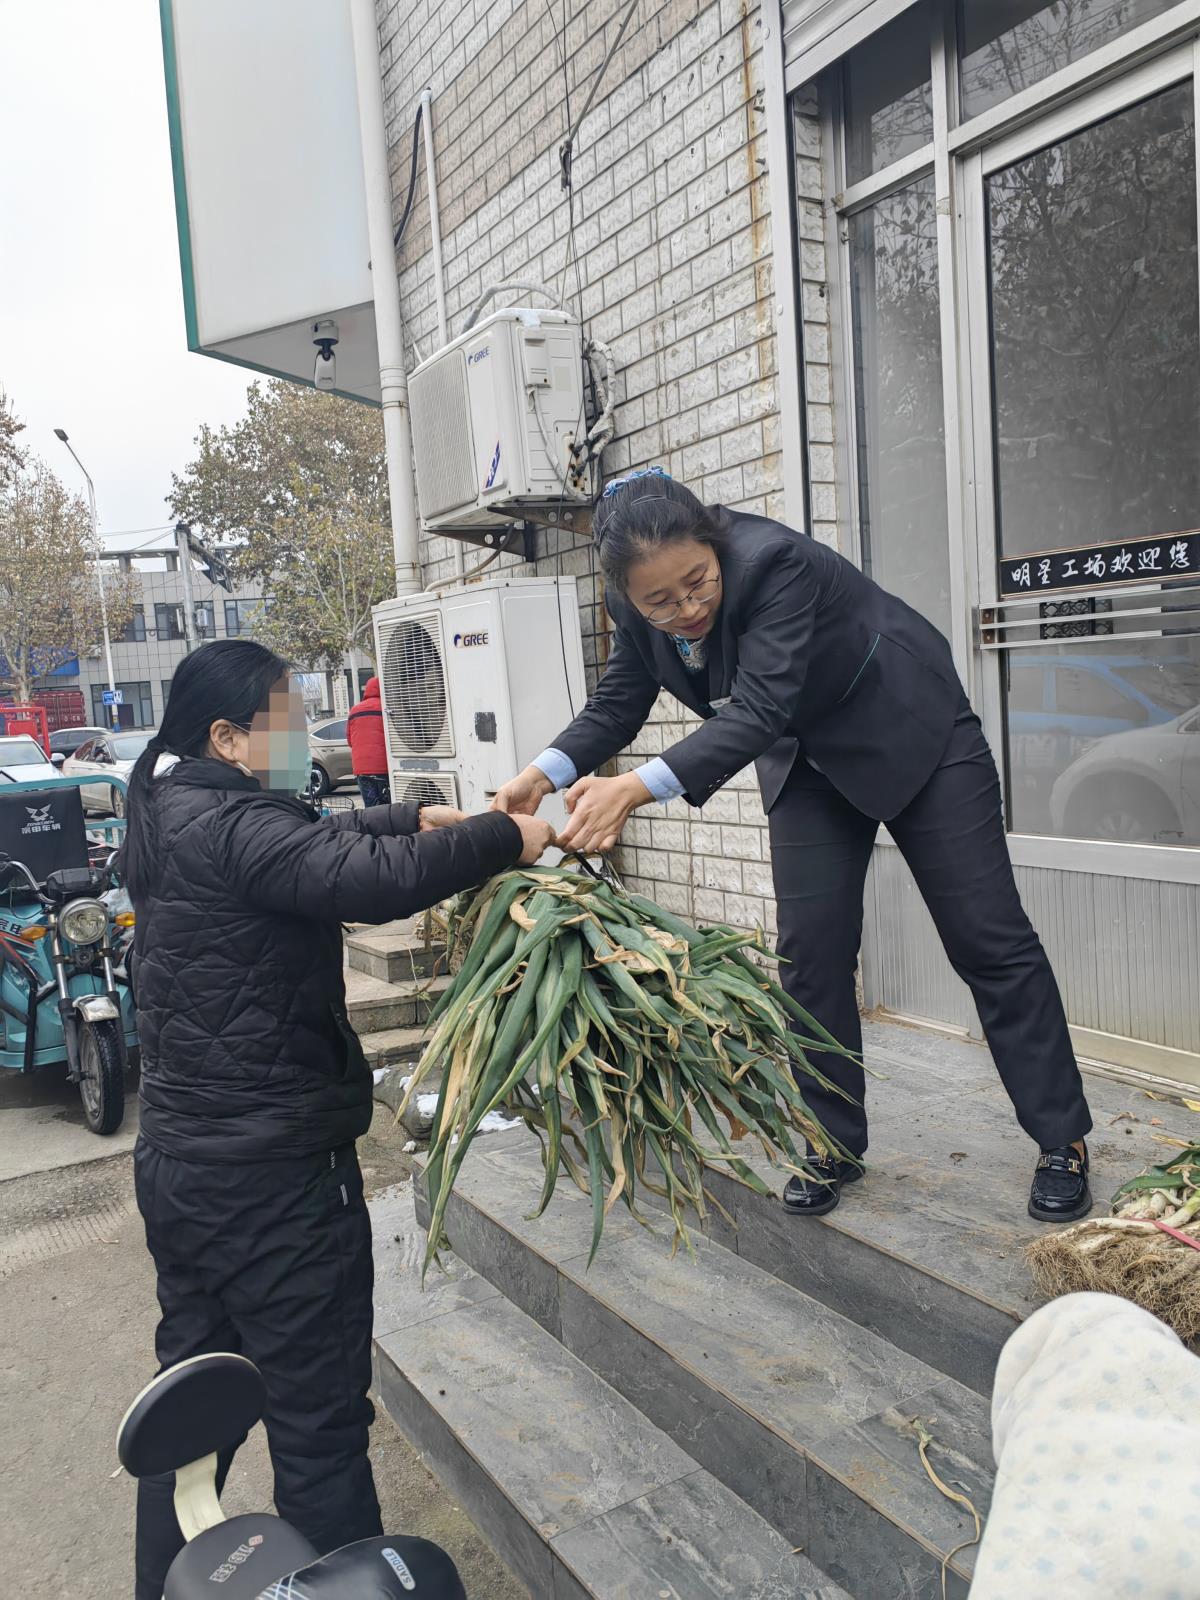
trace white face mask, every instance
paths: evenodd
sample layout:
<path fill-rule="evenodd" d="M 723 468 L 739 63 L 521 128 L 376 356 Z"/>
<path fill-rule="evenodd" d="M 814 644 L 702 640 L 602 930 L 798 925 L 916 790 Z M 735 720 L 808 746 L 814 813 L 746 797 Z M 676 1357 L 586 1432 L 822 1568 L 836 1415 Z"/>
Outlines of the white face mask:
<path fill-rule="evenodd" d="M 249 736 L 249 764 L 237 763 L 241 771 L 257 779 L 264 790 L 292 797 L 308 790 L 312 768 L 305 715 L 298 687 L 288 680 L 286 688 L 281 683 L 272 689 L 267 706 L 255 716 L 249 728 L 242 728 Z"/>

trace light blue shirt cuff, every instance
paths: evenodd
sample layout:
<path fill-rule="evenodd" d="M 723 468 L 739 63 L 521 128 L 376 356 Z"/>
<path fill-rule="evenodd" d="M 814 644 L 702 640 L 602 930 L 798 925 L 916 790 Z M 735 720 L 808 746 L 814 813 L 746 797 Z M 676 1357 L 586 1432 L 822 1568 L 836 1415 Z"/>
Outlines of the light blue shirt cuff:
<path fill-rule="evenodd" d="M 636 769 L 636 774 L 645 785 L 655 800 L 664 803 L 684 795 L 684 786 L 664 760 L 660 757 L 656 757 Z"/>
<path fill-rule="evenodd" d="M 535 758 L 531 764 L 540 770 L 553 785 L 556 790 L 567 788 L 576 782 L 578 775 L 575 765 L 563 752 L 553 748 L 548 748 Z"/>

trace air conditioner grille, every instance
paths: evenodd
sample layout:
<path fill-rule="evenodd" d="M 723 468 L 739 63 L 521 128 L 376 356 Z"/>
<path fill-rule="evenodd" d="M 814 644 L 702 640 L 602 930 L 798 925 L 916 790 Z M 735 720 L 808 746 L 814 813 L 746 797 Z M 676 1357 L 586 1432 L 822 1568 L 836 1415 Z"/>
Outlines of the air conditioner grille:
<path fill-rule="evenodd" d="M 432 805 L 446 805 L 458 809 L 460 805 L 456 777 L 451 773 L 415 773 L 396 771 L 391 774 L 391 799 L 394 804 L 411 803 L 419 806 Z"/>
<path fill-rule="evenodd" d="M 434 517 L 474 503 L 478 496 L 465 366 L 461 352 L 455 351 L 412 377 L 410 385 L 412 426 L 419 501 L 423 517 Z"/>
<path fill-rule="evenodd" d="M 380 630 L 383 699 L 388 719 L 392 750 L 395 755 L 448 756 L 454 753 L 447 711 L 447 694 L 442 655 L 439 618 L 429 617 L 420 620 L 404 619 Z"/>

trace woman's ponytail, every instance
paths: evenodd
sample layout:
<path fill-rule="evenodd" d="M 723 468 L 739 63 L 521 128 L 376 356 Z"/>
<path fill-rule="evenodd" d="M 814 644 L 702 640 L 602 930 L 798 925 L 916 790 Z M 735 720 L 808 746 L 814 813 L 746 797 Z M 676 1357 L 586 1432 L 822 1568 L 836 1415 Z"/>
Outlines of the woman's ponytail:
<path fill-rule="evenodd" d="M 162 747 L 154 748 L 156 740 L 152 740 L 136 761 L 127 782 L 126 829 L 120 859 L 121 875 L 132 899 L 150 888 L 142 868 L 157 857 L 157 821 L 151 795 L 155 767 L 163 752 Z"/>

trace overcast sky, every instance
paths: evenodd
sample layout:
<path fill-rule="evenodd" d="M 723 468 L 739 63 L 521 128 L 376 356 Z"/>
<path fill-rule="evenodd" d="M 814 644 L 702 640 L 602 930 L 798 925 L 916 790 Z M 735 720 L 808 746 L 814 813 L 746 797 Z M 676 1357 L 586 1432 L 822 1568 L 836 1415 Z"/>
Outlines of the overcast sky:
<path fill-rule="evenodd" d="M 63 426 L 95 481 L 102 534 L 165 524 L 170 472 L 187 464 L 198 425 L 227 423 L 242 415 L 248 372 L 186 350 L 157 0 L 0 0 L 0 34 L 6 58 L 0 104 L 0 382 L 27 426 L 21 442 L 46 458 L 69 486 L 85 488 L 74 462 L 50 430 Z"/>

